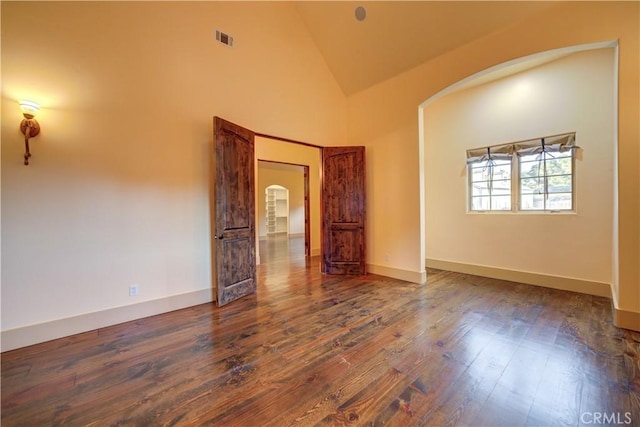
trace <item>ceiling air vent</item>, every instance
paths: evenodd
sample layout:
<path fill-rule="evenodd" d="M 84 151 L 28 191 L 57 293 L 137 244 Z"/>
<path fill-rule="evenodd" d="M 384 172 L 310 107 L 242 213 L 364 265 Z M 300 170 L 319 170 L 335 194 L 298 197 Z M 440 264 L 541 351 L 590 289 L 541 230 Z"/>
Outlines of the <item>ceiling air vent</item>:
<path fill-rule="evenodd" d="M 233 37 L 219 30 L 216 30 L 216 40 L 223 44 L 224 44 L 230 47 L 233 47 Z"/>
<path fill-rule="evenodd" d="M 358 6 L 355 10 L 355 16 L 357 20 L 361 22 L 365 20 L 367 15 L 367 13 L 365 7 L 361 6 Z"/>

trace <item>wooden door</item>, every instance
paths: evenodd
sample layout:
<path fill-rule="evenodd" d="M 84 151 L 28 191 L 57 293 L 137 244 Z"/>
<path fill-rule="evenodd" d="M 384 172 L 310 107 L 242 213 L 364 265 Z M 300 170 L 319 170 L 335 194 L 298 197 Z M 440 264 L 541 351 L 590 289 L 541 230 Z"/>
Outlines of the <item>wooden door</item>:
<path fill-rule="evenodd" d="M 254 159 L 254 132 L 216 117 L 214 117 L 214 136 L 215 152 L 214 157 L 215 179 L 214 186 L 215 208 L 214 216 L 215 226 L 214 233 L 215 245 L 215 273 L 218 306 L 222 306 L 243 296 L 256 292 L 255 231 L 255 205 L 254 184 L 255 180 Z"/>
<path fill-rule="evenodd" d="M 311 257 L 310 234 L 310 203 L 309 166 L 304 164 L 303 168 L 304 184 L 304 210 L 305 232 L 305 257 Z"/>
<path fill-rule="evenodd" d="M 365 147 L 324 147 L 323 152 L 323 167 L 322 204 L 323 222 L 322 271 L 329 274 L 358 275 L 366 274 L 365 206 Z"/>

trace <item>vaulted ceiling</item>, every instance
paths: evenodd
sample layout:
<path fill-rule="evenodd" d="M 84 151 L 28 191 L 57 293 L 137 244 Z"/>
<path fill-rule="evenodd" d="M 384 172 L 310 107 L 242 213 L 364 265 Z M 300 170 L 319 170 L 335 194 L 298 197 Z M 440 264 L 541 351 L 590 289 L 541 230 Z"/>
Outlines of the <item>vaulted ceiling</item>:
<path fill-rule="evenodd" d="M 337 81 L 346 95 L 350 95 L 390 78 L 451 50 L 506 27 L 527 16 L 557 5 L 557 2 L 523 1 L 385 1 L 362 2 L 324 1 L 302 1 L 296 3 L 296 8 Z M 361 5 L 366 11 L 366 18 L 360 21 L 356 17 L 355 9 Z"/>

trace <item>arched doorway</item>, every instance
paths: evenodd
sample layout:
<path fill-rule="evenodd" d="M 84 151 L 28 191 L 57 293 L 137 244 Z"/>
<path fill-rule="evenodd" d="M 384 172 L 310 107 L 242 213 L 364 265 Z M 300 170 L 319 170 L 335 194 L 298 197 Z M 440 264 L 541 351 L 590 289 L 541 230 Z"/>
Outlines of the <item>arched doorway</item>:
<path fill-rule="evenodd" d="M 278 234 L 289 234 L 289 218 L 290 214 L 289 209 L 289 190 L 285 187 L 277 184 L 266 186 L 265 193 L 265 220 L 266 236 L 269 237 Z"/>
<path fill-rule="evenodd" d="M 609 284 L 616 276 L 617 219 L 613 214 L 617 209 L 617 164 L 617 135 L 615 131 L 617 96 L 617 42 L 603 42 L 560 49 L 530 56 L 493 67 L 446 88 L 425 101 L 419 108 L 421 175 L 421 252 L 427 266 L 535 284 L 544 276 L 546 286 L 598 295 L 609 294 Z M 605 182 L 598 214 L 594 208 L 593 196 L 578 203 L 580 215 L 552 217 L 553 213 L 539 213 L 534 216 L 514 214 L 489 215 L 470 213 L 465 209 L 465 171 L 459 165 L 459 158 L 464 165 L 464 151 L 461 146 L 446 146 L 453 160 L 447 164 L 440 148 L 434 151 L 435 141 L 453 140 L 470 148 L 517 140 L 519 134 L 535 137 L 537 132 L 555 126 L 577 127 L 588 157 L 580 159 L 578 179 L 585 179 L 577 191 L 584 196 L 588 187 L 593 195 L 595 186 L 586 182 Z M 539 102 L 550 113 L 561 103 L 550 103 L 552 91 L 538 85 L 536 92 L 527 94 L 526 102 L 515 103 L 515 99 L 526 86 L 512 84 L 512 91 L 506 91 L 508 81 L 524 83 L 523 78 L 509 76 L 536 77 L 525 70 L 553 61 L 569 61 L 570 55 L 587 54 L 600 49 L 609 51 L 608 58 L 602 62 L 609 71 L 606 78 L 582 83 L 591 87 L 597 81 L 606 89 L 606 104 L 612 104 L 608 110 L 603 108 L 605 98 L 597 97 L 577 105 L 563 104 L 564 110 L 574 116 L 565 117 L 561 114 L 528 114 L 520 123 L 513 119 L 519 108 Z M 569 271 L 570 262 L 564 262 L 562 268 L 544 263 L 525 265 L 527 261 L 505 253 L 496 256 L 504 265 L 491 261 L 492 253 L 475 249 L 475 244 L 484 249 L 483 242 L 508 242 L 505 246 L 497 244 L 490 247 L 498 252 L 512 244 L 511 240 L 500 238 L 510 229 L 522 236 L 525 230 L 535 236 L 525 238 L 529 252 L 540 253 L 530 248 L 545 236 L 550 236 L 544 243 L 555 250 L 570 240 L 560 238 L 561 233 L 580 226 L 589 215 L 603 219 L 604 225 L 589 228 L 603 231 L 596 246 L 601 249 L 598 255 L 591 251 L 580 259 L 594 258 L 589 264 L 592 270 Z M 463 131 L 470 135 L 450 139 L 432 136 L 441 125 L 447 122 L 444 111 L 451 111 L 455 102 L 458 111 L 467 110 L 457 118 L 457 123 L 466 123 Z M 457 238 L 445 237 L 458 245 L 455 251 L 447 252 L 441 234 L 436 236 L 437 230 L 455 229 Z M 590 129 L 582 121 L 596 110 L 581 110 L 593 106 L 603 111 Z M 455 208 L 442 206 L 441 192 L 432 190 L 437 184 L 454 190 L 447 192 L 447 204 L 458 204 Z M 563 84 L 557 94 L 563 95 L 562 102 L 580 99 L 571 95 L 569 84 Z M 464 89 L 477 94 L 464 97 L 475 101 L 462 106 L 463 95 L 454 92 Z M 598 176 L 592 160 L 597 159 L 606 169 Z M 573 286 L 556 277 L 575 277 L 581 279 Z M 505 95 L 485 103 L 493 93 Z M 445 104 L 437 106 L 435 115 L 430 116 L 437 101 Z M 485 118 L 491 110 L 496 123 Z M 571 78 L 569 82 L 577 87 L 579 78 Z M 510 117 L 512 129 L 503 122 Z M 571 235 L 581 236 L 586 233 L 575 231 Z M 445 222 L 455 222 L 455 228 Z M 577 250 L 569 252 L 576 257 Z M 556 81 L 541 79 L 537 82 Z M 445 171 L 453 170 L 454 176 Z M 487 89 L 478 89 L 485 84 Z M 612 251 L 614 262 L 610 261 Z M 485 132 L 482 127 L 491 129 Z"/>

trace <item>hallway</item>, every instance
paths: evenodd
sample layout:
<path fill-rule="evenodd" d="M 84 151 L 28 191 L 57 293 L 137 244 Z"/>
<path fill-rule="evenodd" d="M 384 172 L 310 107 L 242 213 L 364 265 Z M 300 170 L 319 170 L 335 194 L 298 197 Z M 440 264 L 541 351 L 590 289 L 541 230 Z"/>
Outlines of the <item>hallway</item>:
<path fill-rule="evenodd" d="M 304 236 L 291 236 L 284 233 L 265 237 L 261 237 L 259 241 L 259 250 L 261 263 L 269 263 L 291 261 L 296 261 L 301 258 L 304 259 Z"/>

